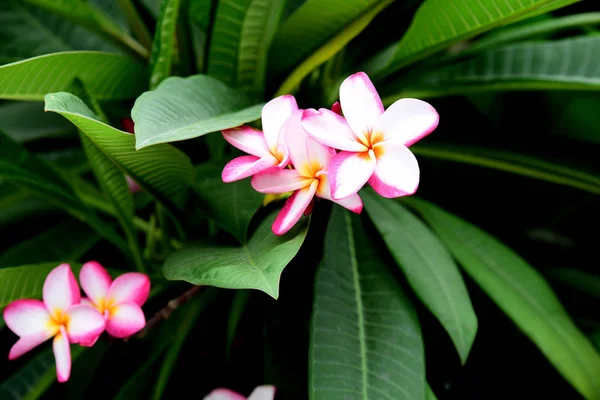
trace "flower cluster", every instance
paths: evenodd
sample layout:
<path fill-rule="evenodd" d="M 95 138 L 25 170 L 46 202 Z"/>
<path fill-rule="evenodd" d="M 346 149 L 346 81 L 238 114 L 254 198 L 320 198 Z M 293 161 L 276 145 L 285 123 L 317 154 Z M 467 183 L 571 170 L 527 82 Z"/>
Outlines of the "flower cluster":
<path fill-rule="evenodd" d="M 98 262 L 88 262 L 82 266 L 79 279 L 87 298 L 82 298 L 77 281 L 69 265 L 62 264 L 53 269 L 46 278 L 43 288 L 43 301 L 30 299 L 17 300 L 9 304 L 4 311 L 5 324 L 20 338 L 9 352 L 9 360 L 13 360 L 53 337 L 53 350 L 55 357 L 58 382 L 64 382 L 69 379 L 71 368 L 70 343 L 77 344 L 88 347 L 93 345 L 104 331 L 117 338 L 125 338 L 141 330 L 146 324 L 145 317 L 141 307 L 149 296 L 150 280 L 146 275 L 139 273 L 126 273 L 113 280 L 104 268 Z"/>
<path fill-rule="evenodd" d="M 247 398 L 244 396 L 228 389 L 222 388 L 216 389 L 214 390 L 206 396 L 205 396 L 203 400 L 273 400 L 275 395 L 276 389 L 273 385 L 263 385 L 255 388 L 251 394 Z"/>
<path fill-rule="evenodd" d="M 424 101 L 407 98 L 396 101 L 386 111 L 373 84 L 365 73 L 359 72 L 347 78 L 340 87 L 340 101 L 330 109 L 299 109 L 294 96 L 286 95 L 271 100 L 262 110 L 262 132 L 247 126 L 222 131 L 226 142 L 251 155 L 236 158 L 225 166 L 222 175 L 223 182 L 230 182 L 252 176 L 252 187 L 261 193 L 274 194 L 293 192 L 274 222 L 273 233 L 283 236 L 303 215 L 311 212 L 314 196 L 335 202 L 356 213 L 362 212 L 362 201 L 357 193 L 367 181 L 377 193 L 388 198 L 410 195 L 417 190 L 420 175 L 418 162 L 408 147 L 433 131 L 438 125 L 439 117 L 434 108 Z"/>

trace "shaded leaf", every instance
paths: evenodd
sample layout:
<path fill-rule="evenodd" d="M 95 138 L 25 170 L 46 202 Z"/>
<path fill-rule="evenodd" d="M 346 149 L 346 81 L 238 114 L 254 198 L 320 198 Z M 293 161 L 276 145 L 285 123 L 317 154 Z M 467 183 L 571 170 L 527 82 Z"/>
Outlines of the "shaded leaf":
<path fill-rule="evenodd" d="M 162 82 L 156 90 L 144 93 L 136 101 L 131 114 L 135 124 L 136 148 L 140 149 L 155 144 L 184 140 L 198 137 L 208 133 L 235 127 L 260 118 L 262 108 L 262 104 L 251 106 L 247 99 L 234 90 L 214 78 L 203 75 L 196 75 L 188 78 L 171 77 Z"/>
<path fill-rule="evenodd" d="M 600 299 L 600 277 L 584 271 L 572 268 L 553 268 L 549 273 L 550 278 L 570 286 L 598 299 Z"/>
<path fill-rule="evenodd" d="M 5 226 L 33 216 L 44 214 L 57 209 L 55 205 L 36 196 L 31 191 L 3 182 L 0 185 L 0 226 Z"/>
<path fill-rule="evenodd" d="M 9 102 L 0 106 L 0 130 L 17 142 L 22 143 L 42 138 L 67 135 L 75 132 L 74 127 L 62 118 L 54 114 L 44 112 L 44 107 L 43 103 L 37 102 Z"/>
<path fill-rule="evenodd" d="M 154 89 L 165 79 L 170 75 L 173 52 L 175 48 L 175 34 L 176 26 L 180 4 L 180 0 L 163 0 L 161 7 L 153 42 L 150 63 L 151 74 L 150 77 L 150 90 Z"/>
<path fill-rule="evenodd" d="M 309 359 L 309 398 L 314 399 L 423 399 L 425 395 L 425 369 L 423 344 L 417 314 L 409 300 L 394 277 L 379 257 L 361 225 L 359 217 L 352 216 L 340 207 L 335 206 L 326 233 L 324 259 L 317 273 L 315 284 L 315 295 L 312 318 Z"/>
<path fill-rule="evenodd" d="M 429 228 L 408 210 L 397 202 L 383 198 L 372 191 L 364 191 L 361 196 L 368 214 L 383 238 L 390 252 L 402 270 L 412 288 L 420 299 L 440 322 L 452 339 L 463 363 L 465 363 L 477 333 L 478 322 L 462 277 L 451 255 L 438 238 Z"/>
<path fill-rule="evenodd" d="M 584 334 L 576 327 L 550 287 L 534 268 L 503 244 L 493 237 L 461 219 L 425 201 L 412 198 L 410 202 L 440 236 L 468 274 L 538 347 L 563 376 L 587 399 L 600 398 L 600 357 Z"/>
<path fill-rule="evenodd" d="M 243 315 L 252 292 L 249 290 L 236 290 L 229 313 L 227 328 L 226 353 L 226 358 L 229 358 L 232 349 L 233 343 L 237 333 L 239 324 Z"/>
<path fill-rule="evenodd" d="M 258 289 L 275 298 L 279 296 L 279 283 L 281 274 L 283 270 L 300 249 L 308 229 L 308 224 L 306 219 L 297 224 L 290 232 L 283 236 L 277 236 L 272 233 L 271 226 L 275 219 L 277 213 L 271 213 L 259 226 L 248 243 L 238 247 L 230 247 L 207 244 L 190 245 L 170 255 L 163 266 L 163 273 L 168 280 L 183 280 L 198 285 L 206 285 L 234 289 Z"/>

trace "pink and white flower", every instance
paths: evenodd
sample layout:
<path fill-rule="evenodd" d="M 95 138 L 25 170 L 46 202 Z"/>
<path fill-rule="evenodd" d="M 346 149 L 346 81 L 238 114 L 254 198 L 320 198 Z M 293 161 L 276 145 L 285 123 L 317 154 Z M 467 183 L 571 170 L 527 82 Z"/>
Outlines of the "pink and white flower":
<path fill-rule="evenodd" d="M 216 389 L 203 398 L 206 400 L 273 400 L 275 395 L 276 387 L 270 385 L 257 386 L 248 398 L 236 392 L 226 389 L 222 388 Z"/>
<path fill-rule="evenodd" d="M 277 235 L 282 235 L 289 231 L 298 221 L 310 205 L 314 196 L 333 201 L 359 214 L 362 210 L 362 202 L 357 193 L 353 193 L 342 199 L 334 200 L 331 195 L 328 176 L 328 169 L 332 160 L 336 154 L 335 150 L 312 139 L 303 128 L 300 122 L 303 113 L 301 109 L 296 113 L 284 124 L 281 133 L 289 150 L 291 159 L 294 169 L 285 169 L 254 175 L 252 179 L 252 187 L 260 193 L 280 193 L 293 191 L 273 224 L 272 230 Z"/>
<path fill-rule="evenodd" d="M 103 317 L 106 322 L 106 332 L 115 338 L 126 338 L 141 330 L 146 324 L 145 316 L 141 308 L 149 296 L 150 286 L 150 280 L 145 274 L 132 272 L 121 275 L 113 281 L 107 271 L 98 262 L 92 261 L 84 264 L 80 272 L 80 282 L 83 290 L 87 296 L 82 302 L 95 308 Z M 94 345 L 101 332 L 96 336 L 80 344 L 87 347 Z"/>
<path fill-rule="evenodd" d="M 49 339 L 53 338 L 53 349 L 56 361 L 57 378 L 59 382 L 64 382 L 69 379 L 71 368 L 70 343 L 79 343 L 88 341 L 100 335 L 105 327 L 105 320 L 98 311 L 91 307 L 80 303 L 80 291 L 76 280 L 68 264 L 61 264 L 50 272 L 44 283 L 43 290 L 43 301 L 27 299 L 14 301 L 7 306 L 4 311 L 4 317 L 6 324 L 20 338 L 9 352 L 9 360 L 14 360 Z"/>
<path fill-rule="evenodd" d="M 222 181 L 227 182 L 233 182 L 261 172 L 273 167 L 284 168 L 289 163 L 289 151 L 280 134 L 281 129 L 284 124 L 298 109 L 295 98 L 290 95 L 283 95 L 272 100 L 265 105 L 262 110 L 262 120 L 263 132 L 244 125 L 239 127 L 221 131 L 225 140 L 235 147 L 249 154 L 234 159 L 226 165 L 222 173 Z"/>
<path fill-rule="evenodd" d="M 332 111 L 325 109 L 303 111 L 302 125 L 314 139 L 327 146 L 341 150 L 333 159 L 329 168 L 329 175 L 331 183 L 331 194 L 333 199 L 343 199 L 357 192 L 368 181 L 375 191 L 384 197 L 390 198 L 413 194 L 418 187 L 420 175 L 418 162 L 408 147 L 433 131 L 438 125 L 439 117 L 434 108 L 424 101 L 408 98 L 398 100 L 385 111 L 378 93 L 367 75 L 362 71 L 347 78 L 340 87 L 340 102 L 344 117 Z"/>

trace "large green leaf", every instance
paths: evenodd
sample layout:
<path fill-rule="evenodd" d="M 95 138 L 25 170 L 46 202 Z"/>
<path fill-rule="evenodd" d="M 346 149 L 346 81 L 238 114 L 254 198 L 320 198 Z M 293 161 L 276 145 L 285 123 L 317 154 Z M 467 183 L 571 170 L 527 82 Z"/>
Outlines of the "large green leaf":
<path fill-rule="evenodd" d="M 220 246 L 207 243 L 187 246 L 168 257 L 163 268 L 163 273 L 168 280 L 183 280 L 198 285 L 205 285 L 235 289 L 258 289 L 275 298 L 279 296 L 279 282 L 282 271 L 296 254 L 302 245 L 308 229 L 307 219 L 302 221 L 284 236 L 277 236 L 272 233 L 271 226 L 277 216 L 273 213 L 261 223 L 247 244 L 237 247 Z"/>
<path fill-rule="evenodd" d="M 314 69 L 328 60 L 340 51 L 355 37 L 366 28 L 373 19 L 394 0 L 383 0 L 377 2 L 367 9 L 355 19 L 348 22 L 346 26 L 323 44 L 293 70 L 277 91 L 276 95 L 281 95 L 286 94 L 294 90 L 306 76 L 310 74 Z"/>
<path fill-rule="evenodd" d="M 221 176 L 223 167 L 212 164 L 207 164 L 196 167 L 196 181 L 194 189 L 202 201 L 202 213 L 233 235 L 242 243 L 246 243 L 247 230 L 252 218 L 260 206 L 264 196 L 255 191 L 248 180 L 242 180 L 230 183 L 223 183 Z"/>
<path fill-rule="evenodd" d="M 333 211 L 326 233 L 324 258 L 316 276 L 309 356 L 309 398 L 313 400 L 324 399 L 373 399 L 416 400 L 425 398 L 425 368 L 423 344 L 417 314 L 400 285 L 381 259 L 360 223 L 359 218 L 336 206 Z"/>
<path fill-rule="evenodd" d="M 4 0 L 0 5 L 0 39 L 3 45 L 0 49 L 0 64 L 13 62 L 28 58 L 45 54 L 75 50 L 92 50 L 115 51 L 115 47 L 104 41 L 94 34 L 58 16 L 49 13 L 43 10 L 26 4 L 17 0 Z"/>
<path fill-rule="evenodd" d="M 285 2 L 284 0 L 243 0 L 235 2 L 219 2 L 212 34 L 208 62 L 208 73 L 212 76 L 233 87 L 237 87 L 243 92 L 255 98 L 262 98 L 265 87 L 267 56 L 269 47 L 279 23 Z"/>
<path fill-rule="evenodd" d="M 592 274 L 588 272 L 573 268 L 554 268 L 548 272 L 551 278 L 577 289 L 600 300 L 600 276 Z"/>
<path fill-rule="evenodd" d="M 193 181 L 194 170 L 188 157 L 176 148 L 165 144 L 139 151 L 135 150 L 135 136 L 118 130 L 95 119 L 92 111 L 77 97 L 68 93 L 54 93 L 46 96 L 46 110 L 59 113 L 76 125 L 101 151 L 125 173 L 130 176 L 147 191 L 164 204 L 172 205 L 176 208 L 182 205 L 188 193 L 188 187 Z"/>
<path fill-rule="evenodd" d="M 503 151 L 469 146 L 419 144 L 411 147 L 412 151 L 419 156 L 473 165 L 481 167 L 494 169 L 556 184 L 568 186 L 596 194 L 600 194 L 600 177 L 585 172 L 574 167 L 568 167 L 525 155 Z"/>
<path fill-rule="evenodd" d="M 188 78 L 171 77 L 162 82 L 156 90 L 147 92 L 141 95 L 136 101 L 131 114 L 135 124 L 136 148 L 140 149 L 155 144 L 184 140 L 198 137 L 208 133 L 235 127 L 260 118 L 262 104 L 251 106 L 248 100 L 234 90 L 214 78 L 203 75 L 196 75 Z"/>
<path fill-rule="evenodd" d="M 84 224 L 75 220 L 68 220 L 25 241 L 19 243 L 0 254 L 0 268 L 20 265 L 41 263 L 50 261 L 71 260 L 76 261 L 95 245 L 99 239 L 98 235 Z"/>
<path fill-rule="evenodd" d="M 459 41 L 465 40 L 496 27 L 504 25 L 534 14 L 544 6 L 544 13 L 580 0 L 496 0 L 492 2 L 483 2 L 479 0 L 457 0 L 450 2 L 443 0 L 426 0 L 421 6 L 417 12 L 410 27 L 402 39 L 390 54 L 387 66 L 388 72 L 396 70 L 406 65 L 422 59 Z"/>
<path fill-rule="evenodd" d="M 29 100 L 43 100 L 46 94 L 63 90 L 69 90 L 75 78 L 81 79 L 93 96 L 99 100 L 110 100 L 127 99 L 135 97 L 145 89 L 147 72 L 144 66 L 122 55 L 117 54 L 87 51 L 79 51 L 44 55 L 5 65 L 0 67 L 0 99 Z"/>
<path fill-rule="evenodd" d="M 17 142 L 21 143 L 46 137 L 67 135 L 75 132 L 73 126 L 62 118 L 54 114 L 44 113 L 44 105 L 40 102 L 9 102 L 0 106 L 0 130 Z"/>
<path fill-rule="evenodd" d="M 151 68 L 150 83 L 150 89 L 156 88 L 158 84 L 170 75 L 172 59 L 175 45 L 175 32 L 180 4 L 180 0 L 163 0 L 160 11 L 152 47 L 152 51 L 150 61 Z"/>
<path fill-rule="evenodd" d="M 218 4 L 210 0 L 189 0 L 189 7 L 187 14 L 189 21 L 189 25 L 196 66 L 198 71 L 203 72 L 207 71 L 205 66 L 208 51 L 207 50 L 209 35 L 208 36 L 212 15 L 212 8 Z"/>
<path fill-rule="evenodd" d="M 600 71 L 595 60 L 591 55 L 600 51 L 600 36 L 586 36 L 546 42 L 530 42 L 508 45 L 482 52 L 465 60 L 438 69 L 407 75 L 407 78 L 387 87 L 382 93 L 385 103 L 389 103 L 401 97 L 436 97 L 485 91 L 526 90 L 600 90 Z"/>
<path fill-rule="evenodd" d="M 475 281 L 536 345 L 572 385 L 587 399 L 600 399 L 600 356 L 586 337 L 574 324 L 549 286 L 536 270 L 514 252 L 492 236 L 459 218 L 423 200 L 411 199 L 410 204 L 418 210 L 446 244 L 465 270 Z"/>
<path fill-rule="evenodd" d="M 451 337 L 463 363 L 466 361 L 477 332 L 478 322 L 462 277 L 451 255 L 438 238 L 429 228 L 401 204 L 381 197 L 370 191 L 363 191 L 362 196 L 366 210 L 379 231 L 392 255 L 403 271 L 409 283 L 417 295 L 441 323 Z"/>

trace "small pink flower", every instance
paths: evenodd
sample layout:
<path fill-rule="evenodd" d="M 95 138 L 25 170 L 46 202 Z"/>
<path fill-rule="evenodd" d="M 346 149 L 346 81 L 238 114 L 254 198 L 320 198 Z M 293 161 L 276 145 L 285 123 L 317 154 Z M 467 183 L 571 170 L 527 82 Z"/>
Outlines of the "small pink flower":
<path fill-rule="evenodd" d="M 43 301 L 26 299 L 14 301 L 5 308 L 4 317 L 6 324 L 20 338 L 11 349 L 9 355 L 9 360 L 14 360 L 40 344 L 53 337 L 53 349 L 56 361 L 57 378 L 59 382 L 64 382 L 69 379 L 71 368 L 70 343 L 78 343 L 85 342 L 101 334 L 105 327 L 105 320 L 98 311 L 91 307 L 80 304 L 80 291 L 76 280 L 68 264 L 61 264 L 50 272 L 46 278 L 43 288 Z"/>
<path fill-rule="evenodd" d="M 119 338 L 126 338 L 141 330 L 146 324 L 145 316 L 141 308 L 149 296 L 150 286 L 150 279 L 143 273 L 126 273 L 118 277 L 113 281 L 107 271 L 98 262 L 92 261 L 84 264 L 80 272 L 80 282 L 83 290 L 88 297 L 87 299 L 82 299 L 82 303 L 88 304 L 96 309 L 103 316 L 106 323 L 106 331 L 112 336 Z M 88 347 L 94 344 L 101 332 L 96 336 L 80 344 Z"/>
<path fill-rule="evenodd" d="M 347 78 L 340 87 L 340 102 L 344 117 L 326 109 L 303 111 L 302 124 L 311 136 L 323 144 L 343 151 L 334 157 L 329 168 L 332 197 L 336 199 L 342 199 L 358 191 L 367 182 L 382 196 L 390 198 L 413 194 L 417 189 L 419 182 L 419 167 L 416 159 L 408 147 L 433 131 L 438 126 L 439 116 L 432 106 L 420 100 L 407 98 L 398 100 L 385 111 L 380 98 L 373 84 L 365 73 L 359 72 Z"/>
<path fill-rule="evenodd" d="M 328 175 L 328 168 L 336 153 L 334 149 L 321 144 L 309 137 L 307 132 L 303 129 L 300 121 L 302 117 L 302 110 L 298 110 L 284 125 L 281 133 L 290 152 L 291 161 L 295 169 L 286 169 L 266 172 L 252 176 L 252 187 L 260 193 L 280 193 L 294 191 L 285 204 L 275 221 L 272 228 L 275 235 L 282 235 L 289 231 L 298 221 L 310 205 L 314 196 L 333 201 L 357 213 L 362 211 L 362 202 L 358 194 L 354 193 L 342 199 L 335 200 L 331 197 Z"/>
<path fill-rule="evenodd" d="M 205 397 L 204 396 L 204 400 L 273 400 L 275 395 L 276 387 L 269 385 L 263 385 L 255 388 L 248 398 L 240 394 L 235 392 L 228 389 L 220 388 L 214 390 Z"/>
<path fill-rule="evenodd" d="M 263 132 L 247 126 L 242 126 L 222 131 L 223 136 L 228 143 L 251 155 L 238 157 L 227 164 L 222 173 L 222 181 L 227 182 L 233 182 L 253 175 L 273 167 L 283 168 L 289 163 L 289 148 L 284 144 L 280 134 L 281 129 L 284 124 L 298 109 L 295 98 L 290 95 L 283 95 L 272 100 L 265 105 L 262 110 L 262 118 Z"/>

